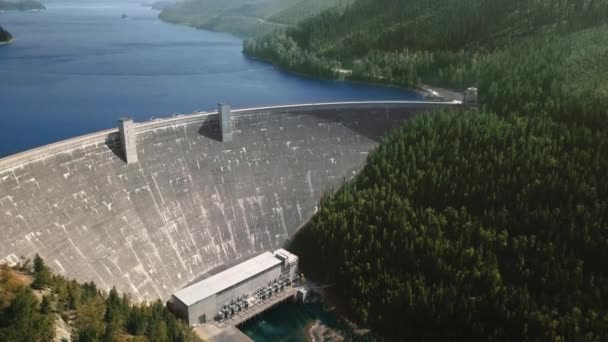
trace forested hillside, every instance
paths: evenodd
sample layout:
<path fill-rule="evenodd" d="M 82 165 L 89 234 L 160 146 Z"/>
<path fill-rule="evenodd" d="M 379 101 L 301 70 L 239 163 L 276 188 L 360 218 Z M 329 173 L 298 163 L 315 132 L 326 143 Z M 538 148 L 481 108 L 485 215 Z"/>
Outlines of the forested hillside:
<path fill-rule="evenodd" d="M 352 3 L 354 0 L 299 0 L 287 8 L 273 14 L 269 20 L 275 22 L 281 23 L 289 25 L 294 25 L 317 14 L 322 13 L 323 11 L 335 8 L 343 8 L 347 5 Z"/>
<path fill-rule="evenodd" d="M 357 0 L 352 5 L 333 9 L 300 23 L 297 27 L 245 42 L 244 50 L 247 54 L 270 61 L 288 69 L 320 76 L 338 77 L 337 69 L 352 70 L 351 78 L 402 85 L 412 87 L 421 82 L 460 88 L 476 83 L 481 76 L 485 76 L 484 68 L 493 67 L 496 59 L 520 51 L 522 43 L 525 48 L 533 46 L 532 50 L 550 48 L 554 41 L 568 35 L 562 42 L 566 46 L 573 40 L 578 40 L 578 32 L 605 24 L 608 13 L 608 2 L 596 0 L 575 1 L 555 0 L 534 1 L 472 0 L 461 1 L 439 0 Z M 596 47 L 580 44 L 581 54 Z M 596 34 L 605 36 L 607 31 L 604 27 Z"/>
<path fill-rule="evenodd" d="M 46 8 L 40 1 L 36 0 L 0 0 L 0 11 L 24 11 L 41 10 L 45 10 Z"/>
<path fill-rule="evenodd" d="M 360 0 L 343 12 L 329 11 L 284 33 L 245 43 L 245 50 L 289 68 L 321 75 L 333 75 L 335 68 L 353 68 L 353 77 L 414 87 L 419 82 L 456 87 L 478 85 L 482 105 L 479 111 L 422 115 L 388 136 L 370 156 L 362 173 L 322 201 L 319 211 L 294 239 L 290 248 L 301 256 L 302 270 L 314 280 L 335 284 L 336 291 L 359 320 L 389 340 L 544 341 L 604 341 L 608 333 L 608 187 L 608 31 L 605 1 L 430 1 Z"/>
<path fill-rule="evenodd" d="M 296 237 L 291 249 L 300 255 L 303 270 L 310 278 L 331 283 L 360 320 L 390 340 L 463 340 L 472 341 L 577 340 L 602 341 L 608 334 L 608 183 L 608 129 L 567 124 L 546 116 L 510 116 L 502 118 L 494 114 L 470 112 L 461 114 L 444 113 L 420 117 L 389 136 L 370 156 L 363 172 L 337 192 L 324 199 L 317 215 Z"/>
<path fill-rule="evenodd" d="M 199 28 L 232 33 L 244 37 L 254 37 L 272 33 L 276 30 L 284 31 L 287 27 L 340 4 L 348 4 L 353 0 L 188 0 L 165 7 L 159 16 L 164 21 L 188 25 Z"/>
<path fill-rule="evenodd" d="M 13 268 L 0 264 L 0 341 L 20 342 L 43 341 L 52 341 L 56 336 L 75 341 L 198 341 L 189 327 L 169 313 L 160 301 L 142 305 L 131 304 L 128 295 L 120 296 L 114 288 L 108 294 L 100 291 L 93 282 L 82 284 L 52 274 L 40 257 L 36 256 L 32 265 L 27 261 Z M 60 330 L 63 335 L 55 333 Z"/>

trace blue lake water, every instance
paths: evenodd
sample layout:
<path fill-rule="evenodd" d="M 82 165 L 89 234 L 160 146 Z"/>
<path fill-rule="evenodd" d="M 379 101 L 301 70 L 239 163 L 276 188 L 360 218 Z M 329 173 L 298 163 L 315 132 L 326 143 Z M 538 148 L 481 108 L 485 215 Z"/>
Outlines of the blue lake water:
<path fill-rule="evenodd" d="M 284 303 L 241 325 L 239 329 L 249 337 L 256 342 L 307 342 L 310 340 L 309 335 L 309 330 L 312 324 L 317 320 L 328 326 L 335 328 L 339 327 L 339 322 L 334 313 L 324 309 L 319 301 L 311 303 Z"/>
<path fill-rule="evenodd" d="M 157 19 L 157 12 L 136 2 L 69 0 L 60 1 L 50 0 L 45 3 L 49 10 L 38 12 L 0 12 L 0 25 L 12 33 L 16 40 L 14 44 L 0 47 L 0 157 L 64 139 L 113 127 L 117 117 L 128 115 L 140 122 L 155 117 L 167 117 L 174 113 L 190 113 L 196 110 L 211 110 L 219 101 L 226 101 L 235 107 L 341 100 L 417 99 L 415 93 L 394 88 L 315 80 L 280 71 L 267 64 L 248 59 L 241 52 L 241 39 L 227 34 L 204 31 L 165 23 Z M 128 15 L 127 19 L 120 18 L 123 13 Z"/>
<path fill-rule="evenodd" d="M 268 311 L 256 318 L 239 327 L 246 335 L 256 342 L 279 342 L 283 341 L 288 342 L 308 342 L 309 331 L 310 326 L 320 315 L 329 316 L 329 314 L 321 309 L 320 304 L 299 304 L 285 303 Z M 327 319 L 333 319 L 333 317 L 327 317 Z"/>
<path fill-rule="evenodd" d="M 310 341 L 310 329 L 312 325 L 318 322 L 327 327 L 341 336 L 347 341 L 358 342 L 369 342 L 376 341 L 375 335 L 367 334 L 361 335 L 354 332 L 337 314 L 334 310 L 328 310 L 322 303 L 319 298 L 315 296 L 315 301 L 304 303 L 297 303 L 287 302 L 279 305 L 269 310 L 240 326 L 238 328 L 255 342 L 306 342 Z M 331 335 L 321 337 L 326 341 L 332 341 Z M 315 335 L 319 338 L 320 331 L 316 331 Z"/>

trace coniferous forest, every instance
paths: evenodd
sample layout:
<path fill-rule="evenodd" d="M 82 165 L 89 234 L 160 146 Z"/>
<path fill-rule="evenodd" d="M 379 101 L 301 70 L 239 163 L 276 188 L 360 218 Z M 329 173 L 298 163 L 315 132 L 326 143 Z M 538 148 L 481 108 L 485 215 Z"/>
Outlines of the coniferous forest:
<path fill-rule="evenodd" d="M 208 30 L 228 32 L 241 37 L 252 37 L 264 35 L 272 32 L 277 29 L 289 26 L 343 3 L 349 3 L 354 0 L 219 0 L 185 0 L 171 3 L 163 8 L 159 14 L 160 19 L 169 22 L 182 24 Z"/>
<path fill-rule="evenodd" d="M 370 156 L 362 173 L 325 197 L 317 214 L 295 237 L 290 248 L 300 256 L 303 271 L 310 278 L 333 285 L 358 320 L 388 340 L 547 341 L 604 341 L 608 334 L 608 30 L 605 1 L 435 1 L 359 0 L 346 9 L 327 12 L 291 29 L 245 43 L 245 51 L 288 68 L 317 75 L 334 76 L 336 68 L 351 69 L 353 78 L 410 86 L 421 83 L 458 88 L 474 85 L 480 89 L 480 110 L 423 114 L 386 137 Z"/>
<path fill-rule="evenodd" d="M 302 268 L 309 278 L 332 284 L 360 320 L 389 340 L 567 340 L 603 341 L 608 334 L 608 268 L 608 181 L 605 174 L 608 169 L 608 130 L 567 124 L 547 117 L 501 116 L 487 112 L 443 113 L 421 116 L 389 136 L 370 156 L 363 172 L 335 193 L 326 197 L 314 218 L 296 237 L 291 247 L 300 257 Z"/>
<path fill-rule="evenodd" d="M 495 68 L 505 69 L 498 63 L 505 59 L 518 63 L 530 52 L 540 55 L 546 52 L 550 59 L 553 44 L 567 45 L 576 44 L 581 58 L 588 54 L 593 55 L 606 48 L 608 5 L 607 1 L 587 0 L 575 1 L 553 0 L 534 1 L 474 0 L 459 1 L 441 0 L 358 0 L 351 4 L 341 5 L 284 30 L 276 30 L 274 34 L 247 40 L 243 44 L 245 53 L 274 63 L 290 70 L 325 77 L 340 77 L 413 87 L 423 82 L 433 85 L 461 88 L 470 86 L 491 75 L 486 69 Z M 603 46 L 597 42 L 593 36 L 602 36 Z"/>
<path fill-rule="evenodd" d="M 82 284 L 52 273 L 37 254 L 32 266 L 28 260 L 15 267 L 0 264 L 0 341 L 22 342 L 49 341 L 62 336 L 57 334 L 57 325 L 62 324 L 67 336 L 71 336 L 72 341 L 86 342 L 105 341 L 199 341 L 187 324 L 176 319 L 160 301 L 138 305 L 132 304 L 128 295 L 119 293 L 113 288 L 109 293 L 99 290 L 93 282 Z"/>

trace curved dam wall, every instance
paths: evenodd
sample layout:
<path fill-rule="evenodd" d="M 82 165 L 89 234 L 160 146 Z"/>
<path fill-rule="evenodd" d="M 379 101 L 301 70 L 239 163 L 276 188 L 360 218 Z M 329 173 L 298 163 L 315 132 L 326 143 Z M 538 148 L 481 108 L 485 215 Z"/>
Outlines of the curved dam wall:
<path fill-rule="evenodd" d="M 261 108 L 233 111 L 232 122 L 233 141 L 227 143 L 221 142 L 217 113 L 196 114 L 135 125 L 138 163 L 125 164 L 116 130 L 109 130 L 46 146 L 0 160 L 0 260 L 11 263 L 39 252 L 54 271 L 81 281 L 92 281 L 104 288 L 115 286 L 121 291 L 130 293 L 135 300 L 166 299 L 173 292 L 213 269 L 279 246 L 313 215 L 323 194 L 358 172 L 362 167 L 370 150 L 387 131 L 427 108 L 452 105 L 420 102 L 388 102 L 304 105 Z"/>

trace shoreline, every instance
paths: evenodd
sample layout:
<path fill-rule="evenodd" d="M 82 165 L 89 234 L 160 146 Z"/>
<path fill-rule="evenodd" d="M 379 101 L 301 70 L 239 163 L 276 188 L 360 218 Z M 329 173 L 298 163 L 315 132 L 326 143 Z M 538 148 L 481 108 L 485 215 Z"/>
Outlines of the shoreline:
<path fill-rule="evenodd" d="M 2 42 L 0 42 L 0 46 L 4 46 L 12 44 L 15 42 L 15 38 L 11 38 L 10 40 Z"/>
<path fill-rule="evenodd" d="M 345 77 L 330 77 L 315 75 L 305 73 L 283 67 L 270 60 L 249 54 L 241 50 L 242 55 L 251 60 L 261 62 L 269 65 L 281 72 L 313 80 L 321 80 L 326 81 L 348 83 L 358 85 L 362 85 L 387 88 L 392 89 L 396 89 L 416 94 L 425 100 L 436 100 L 439 102 L 447 102 L 455 100 L 462 100 L 462 98 L 458 98 L 450 95 L 450 93 L 462 93 L 454 89 L 449 89 L 437 87 L 433 87 L 425 84 L 418 88 L 411 88 L 392 83 L 388 83 L 370 80 L 364 80 Z M 160 21 L 169 24 L 182 26 L 215 33 L 223 33 L 231 35 L 241 40 L 244 42 L 246 38 L 230 32 L 220 31 L 204 28 L 185 22 L 174 21 L 163 19 L 160 14 L 157 17 Z"/>
<path fill-rule="evenodd" d="M 343 320 L 352 328 L 356 327 L 358 323 L 355 323 L 354 315 L 339 299 L 329 288 L 318 288 L 313 290 L 319 297 L 321 301 L 324 305 L 328 311 L 333 311 L 339 318 Z"/>
<path fill-rule="evenodd" d="M 314 296 L 317 296 L 324 310 L 333 314 L 344 326 L 340 329 L 340 323 L 336 326 L 328 325 L 318 319 L 310 324 L 307 328 L 308 334 L 311 342 L 315 340 L 313 338 L 316 332 L 329 333 L 335 337 L 339 337 L 345 338 L 343 328 L 359 336 L 363 336 L 374 333 L 369 329 L 361 326 L 354 317 L 354 313 L 350 311 L 346 304 L 342 302 L 336 294 L 332 290 L 331 286 L 319 286 L 315 282 L 308 281 L 308 286 L 317 287 L 312 290 Z"/>
<path fill-rule="evenodd" d="M 269 65 L 281 72 L 313 80 L 321 80 L 325 81 L 347 83 L 385 88 L 396 89 L 418 94 L 424 99 L 430 99 L 428 92 L 421 88 L 410 88 L 394 84 L 377 82 L 346 78 L 333 78 L 308 74 L 283 67 L 269 60 L 242 52 L 244 56 L 251 60 L 261 62 Z M 443 98 L 448 102 L 452 99 Z M 210 32 L 216 32 L 215 30 Z"/>
<path fill-rule="evenodd" d="M 449 102 L 455 100 L 461 101 L 464 96 L 462 92 L 454 89 L 450 89 L 432 86 L 425 84 L 418 88 L 410 88 L 391 83 L 376 82 L 371 80 L 365 80 L 349 78 L 341 78 L 343 77 L 333 78 L 314 75 L 289 69 L 279 65 L 270 60 L 248 54 L 242 51 L 242 54 L 249 59 L 267 64 L 279 71 L 296 76 L 314 80 L 321 80 L 335 82 L 349 83 L 353 84 L 396 89 L 417 94 L 423 99 L 431 101 L 435 100 L 438 102 Z M 218 31 L 210 31 L 214 33 Z M 454 94 L 458 94 L 458 96 L 452 95 Z"/>

